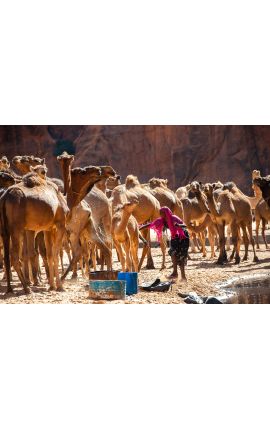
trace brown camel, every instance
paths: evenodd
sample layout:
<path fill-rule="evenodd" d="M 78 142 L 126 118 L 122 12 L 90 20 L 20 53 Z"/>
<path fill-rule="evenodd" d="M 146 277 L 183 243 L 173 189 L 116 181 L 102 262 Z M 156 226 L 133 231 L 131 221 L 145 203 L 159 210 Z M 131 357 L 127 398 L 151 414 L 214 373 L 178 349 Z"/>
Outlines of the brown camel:
<path fill-rule="evenodd" d="M 216 230 L 215 226 L 211 221 L 209 217 L 207 219 L 207 223 L 204 224 L 206 228 L 202 229 L 199 226 L 205 221 L 207 214 L 211 214 L 208 206 L 206 197 L 202 193 L 200 188 L 200 184 L 195 180 L 189 187 L 190 195 L 192 195 L 192 198 L 188 197 L 182 199 L 181 201 L 183 208 L 183 219 L 189 229 L 192 231 L 200 232 L 200 237 L 202 245 L 202 249 L 203 257 L 206 257 L 206 253 L 205 238 L 206 240 L 205 230 L 208 226 L 208 232 L 211 249 L 211 258 L 215 257 L 215 236 Z M 194 222 L 199 225 L 197 230 L 192 227 Z"/>
<path fill-rule="evenodd" d="M 235 263 L 239 265 L 240 259 L 240 228 L 242 229 L 245 248 L 245 254 L 243 260 L 248 259 L 248 246 L 250 241 L 252 245 L 254 256 L 254 261 L 258 261 L 256 254 L 252 232 L 252 215 L 250 202 L 236 186 L 235 184 L 230 182 L 231 183 L 224 184 L 224 191 L 218 194 L 217 201 L 214 197 L 214 188 L 212 184 L 205 184 L 204 188 L 204 192 L 207 197 L 208 204 L 213 218 L 217 225 L 219 236 L 220 248 L 220 252 L 218 260 L 218 264 L 223 264 L 227 259 L 225 247 L 225 225 L 230 225 L 231 227 L 232 237 L 234 249 L 231 259 L 235 252 Z"/>
<path fill-rule="evenodd" d="M 20 258 L 21 252 L 22 238 L 25 231 L 28 230 L 28 251 L 30 255 L 30 261 L 35 255 L 34 239 L 37 232 L 44 231 L 47 258 L 49 269 L 49 280 L 50 288 L 55 288 L 55 275 L 57 289 L 61 289 L 61 283 L 58 270 L 58 259 L 59 251 L 65 229 L 65 223 L 68 210 L 66 203 L 62 195 L 57 191 L 56 187 L 39 177 L 36 172 L 31 172 L 23 177 L 22 182 L 14 185 L 9 188 L 1 198 L 0 202 L 1 212 L 1 223 L 4 247 L 4 258 L 7 276 L 7 292 L 12 292 L 10 280 L 10 238 L 12 245 L 12 260 L 13 266 L 16 271 L 26 293 L 30 292 L 22 270 Z M 97 167 L 93 173 L 95 179 L 101 172 Z"/>
<path fill-rule="evenodd" d="M 112 206 L 122 205 L 134 199 L 134 195 L 138 200 L 138 204 L 134 210 L 132 215 L 137 219 L 138 224 L 142 224 L 150 220 L 153 220 L 160 217 L 159 209 L 160 211 L 160 204 L 158 200 L 148 191 L 142 187 L 137 177 L 132 175 L 128 175 L 125 182 L 125 185 L 120 185 L 115 188 L 112 193 Z M 154 265 L 151 253 L 151 248 L 149 248 L 147 255 L 147 268 L 150 269 L 154 268 Z M 166 245 L 163 239 L 160 243 L 163 257 L 162 262 L 162 269 L 165 268 L 165 259 Z M 148 229 L 142 231 L 143 237 L 149 241 L 150 237 L 150 232 Z"/>
<path fill-rule="evenodd" d="M 138 272 L 138 266 L 139 262 L 138 259 L 139 237 L 139 227 L 136 218 L 132 214 L 134 210 L 138 204 L 138 200 L 135 199 L 134 201 L 125 203 L 123 205 L 119 205 L 113 208 L 112 229 L 112 234 L 114 243 L 119 256 L 120 262 L 122 267 L 122 271 L 127 271 L 131 272 L 133 271 Z"/>

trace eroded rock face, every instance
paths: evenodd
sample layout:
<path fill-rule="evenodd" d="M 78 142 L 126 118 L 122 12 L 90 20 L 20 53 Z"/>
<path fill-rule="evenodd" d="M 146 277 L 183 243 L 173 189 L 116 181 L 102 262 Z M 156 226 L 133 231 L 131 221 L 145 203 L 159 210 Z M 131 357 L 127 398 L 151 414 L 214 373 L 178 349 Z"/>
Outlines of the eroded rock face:
<path fill-rule="evenodd" d="M 75 161 L 74 166 L 97 165 L 110 165 L 123 177 L 131 173 L 136 174 L 143 183 L 153 176 L 168 178 L 170 188 L 176 188 L 196 179 L 204 182 L 220 180 L 225 181 L 234 180 L 243 191 L 251 194 L 251 170 L 256 169 L 261 170 L 262 175 L 270 174 L 270 126 L 265 126 L 0 126 L 0 155 L 5 155 L 10 159 L 15 155 L 32 154 L 46 159 L 46 163 L 49 169 L 48 176 L 61 176 L 56 156 L 66 150 L 70 153 L 75 153 Z"/>

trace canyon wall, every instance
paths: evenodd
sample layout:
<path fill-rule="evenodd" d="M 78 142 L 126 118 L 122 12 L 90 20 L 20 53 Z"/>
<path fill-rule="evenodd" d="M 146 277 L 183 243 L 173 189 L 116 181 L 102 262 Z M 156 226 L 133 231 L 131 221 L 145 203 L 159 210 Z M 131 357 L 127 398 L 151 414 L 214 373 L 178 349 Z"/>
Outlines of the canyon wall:
<path fill-rule="evenodd" d="M 219 180 L 223 181 L 234 180 L 246 193 L 251 193 L 251 170 L 260 169 L 263 175 L 270 173 L 270 126 L 0 126 L 0 155 L 5 155 L 10 159 L 15 155 L 22 155 L 31 154 L 46 158 L 46 163 L 49 169 L 49 175 L 61 177 L 56 157 L 65 150 L 75 154 L 75 166 L 100 165 L 110 164 L 123 178 L 130 173 L 136 174 L 143 183 L 153 176 L 169 179 L 170 186 L 174 189 L 195 179 L 203 182 Z"/>

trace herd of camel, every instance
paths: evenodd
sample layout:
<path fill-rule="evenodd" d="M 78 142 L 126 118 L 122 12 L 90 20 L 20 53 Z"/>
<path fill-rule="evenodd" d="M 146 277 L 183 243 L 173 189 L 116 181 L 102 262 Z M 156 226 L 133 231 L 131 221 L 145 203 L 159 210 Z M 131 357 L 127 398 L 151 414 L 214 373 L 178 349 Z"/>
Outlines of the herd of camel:
<path fill-rule="evenodd" d="M 78 264 L 83 275 L 88 277 L 91 269 L 96 270 L 98 264 L 112 271 L 112 249 L 115 248 L 123 271 L 140 271 L 144 259 L 147 255 L 147 268 L 155 268 L 151 252 L 149 229 L 140 231 L 140 225 L 159 217 L 160 208 L 167 205 L 175 215 L 183 219 L 191 234 L 191 248 L 193 252 L 200 251 L 205 258 L 207 252 L 205 244 L 207 237 L 211 248 L 211 258 L 215 258 L 217 249 L 219 253 L 217 262 L 222 265 L 226 260 L 231 238 L 233 247 L 230 259 L 240 264 L 240 244 L 244 244 L 245 250 L 243 261 L 248 258 L 249 245 L 252 245 L 254 262 L 258 261 L 252 229 L 252 223 L 254 216 L 256 221 L 256 242 L 259 249 L 258 230 L 262 221 L 262 234 L 266 247 L 268 247 L 265 235 L 266 224 L 270 219 L 270 176 L 262 178 L 258 170 L 252 172 L 252 185 L 255 195 L 250 197 L 241 192 L 234 182 L 228 182 L 224 184 L 220 182 L 203 184 L 195 181 L 174 191 L 170 189 L 166 179 L 153 178 L 143 185 L 135 175 L 128 175 L 124 182 L 111 166 L 89 166 L 82 168 L 73 168 L 74 156 L 65 152 L 57 158 L 62 174 L 62 179 L 48 177 L 45 159 L 33 156 L 15 156 L 10 163 L 5 155 L 0 160 L 0 263 L 7 285 L 7 293 L 12 292 L 12 275 L 11 266 L 16 271 L 25 293 L 29 293 L 31 284 L 40 285 L 41 280 L 40 256 L 44 265 L 50 289 L 63 290 L 62 282 L 71 269 L 73 278 L 77 276 Z M 162 254 L 162 265 L 161 269 L 165 268 L 165 257 L 168 238 L 165 231 L 160 243 Z M 64 269 L 63 258 L 64 251 L 69 259 L 69 266 Z M 138 255 L 140 240 L 144 248 L 139 262 Z M 61 262 L 61 274 L 58 268 Z"/>

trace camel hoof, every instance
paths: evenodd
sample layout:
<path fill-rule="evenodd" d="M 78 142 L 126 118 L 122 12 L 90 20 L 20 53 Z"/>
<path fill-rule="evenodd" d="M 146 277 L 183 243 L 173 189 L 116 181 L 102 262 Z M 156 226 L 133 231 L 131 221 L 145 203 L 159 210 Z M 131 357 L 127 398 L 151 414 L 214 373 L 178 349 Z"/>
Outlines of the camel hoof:
<path fill-rule="evenodd" d="M 25 294 L 30 294 L 31 293 L 31 289 L 29 287 L 25 287 L 24 290 Z"/>
<path fill-rule="evenodd" d="M 10 288 L 12 287 L 8 288 L 5 294 L 8 295 L 9 294 L 13 294 L 14 293 L 12 288 Z"/>
<path fill-rule="evenodd" d="M 240 264 L 240 257 L 238 256 L 239 257 L 235 257 L 235 262 L 236 266 L 238 264 Z"/>
<path fill-rule="evenodd" d="M 148 264 L 150 265 L 147 264 L 145 268 L 147 270 L 151 270 L 155 269 L 155 268 L 154 264 Z"/>
<path fill-rule="evenodd" d="M 55 291 L 56 290 L 55 286 L 50 286 L 48 290 L 49 291 Z"/>
<path fill-rule="evenodd" d="M 73 273 L 71 279 L 77 279 L 77 273 Z"/>
<path fill-rule="evenodd" d="M 255 262 L 259 262 L 259 259 L 256 255 L 253 260 Z"/>
<path fill-rule="evenodd" d="M 248 259 L 247 255 L 246 257 L 245 255 L 242 260 L 243 261 L 247 261 Z"/>
<path fill-rule="evenodd" d="M 61 286 L 57 288 L 56 291 L 59 292 L 63 292 L 66 290 Z"/>
<path fill-rule="evenodd" d="M 224 265 L 224 261 L 220 259 L 218 259 L 216 263 L 218 265 Z"/>

